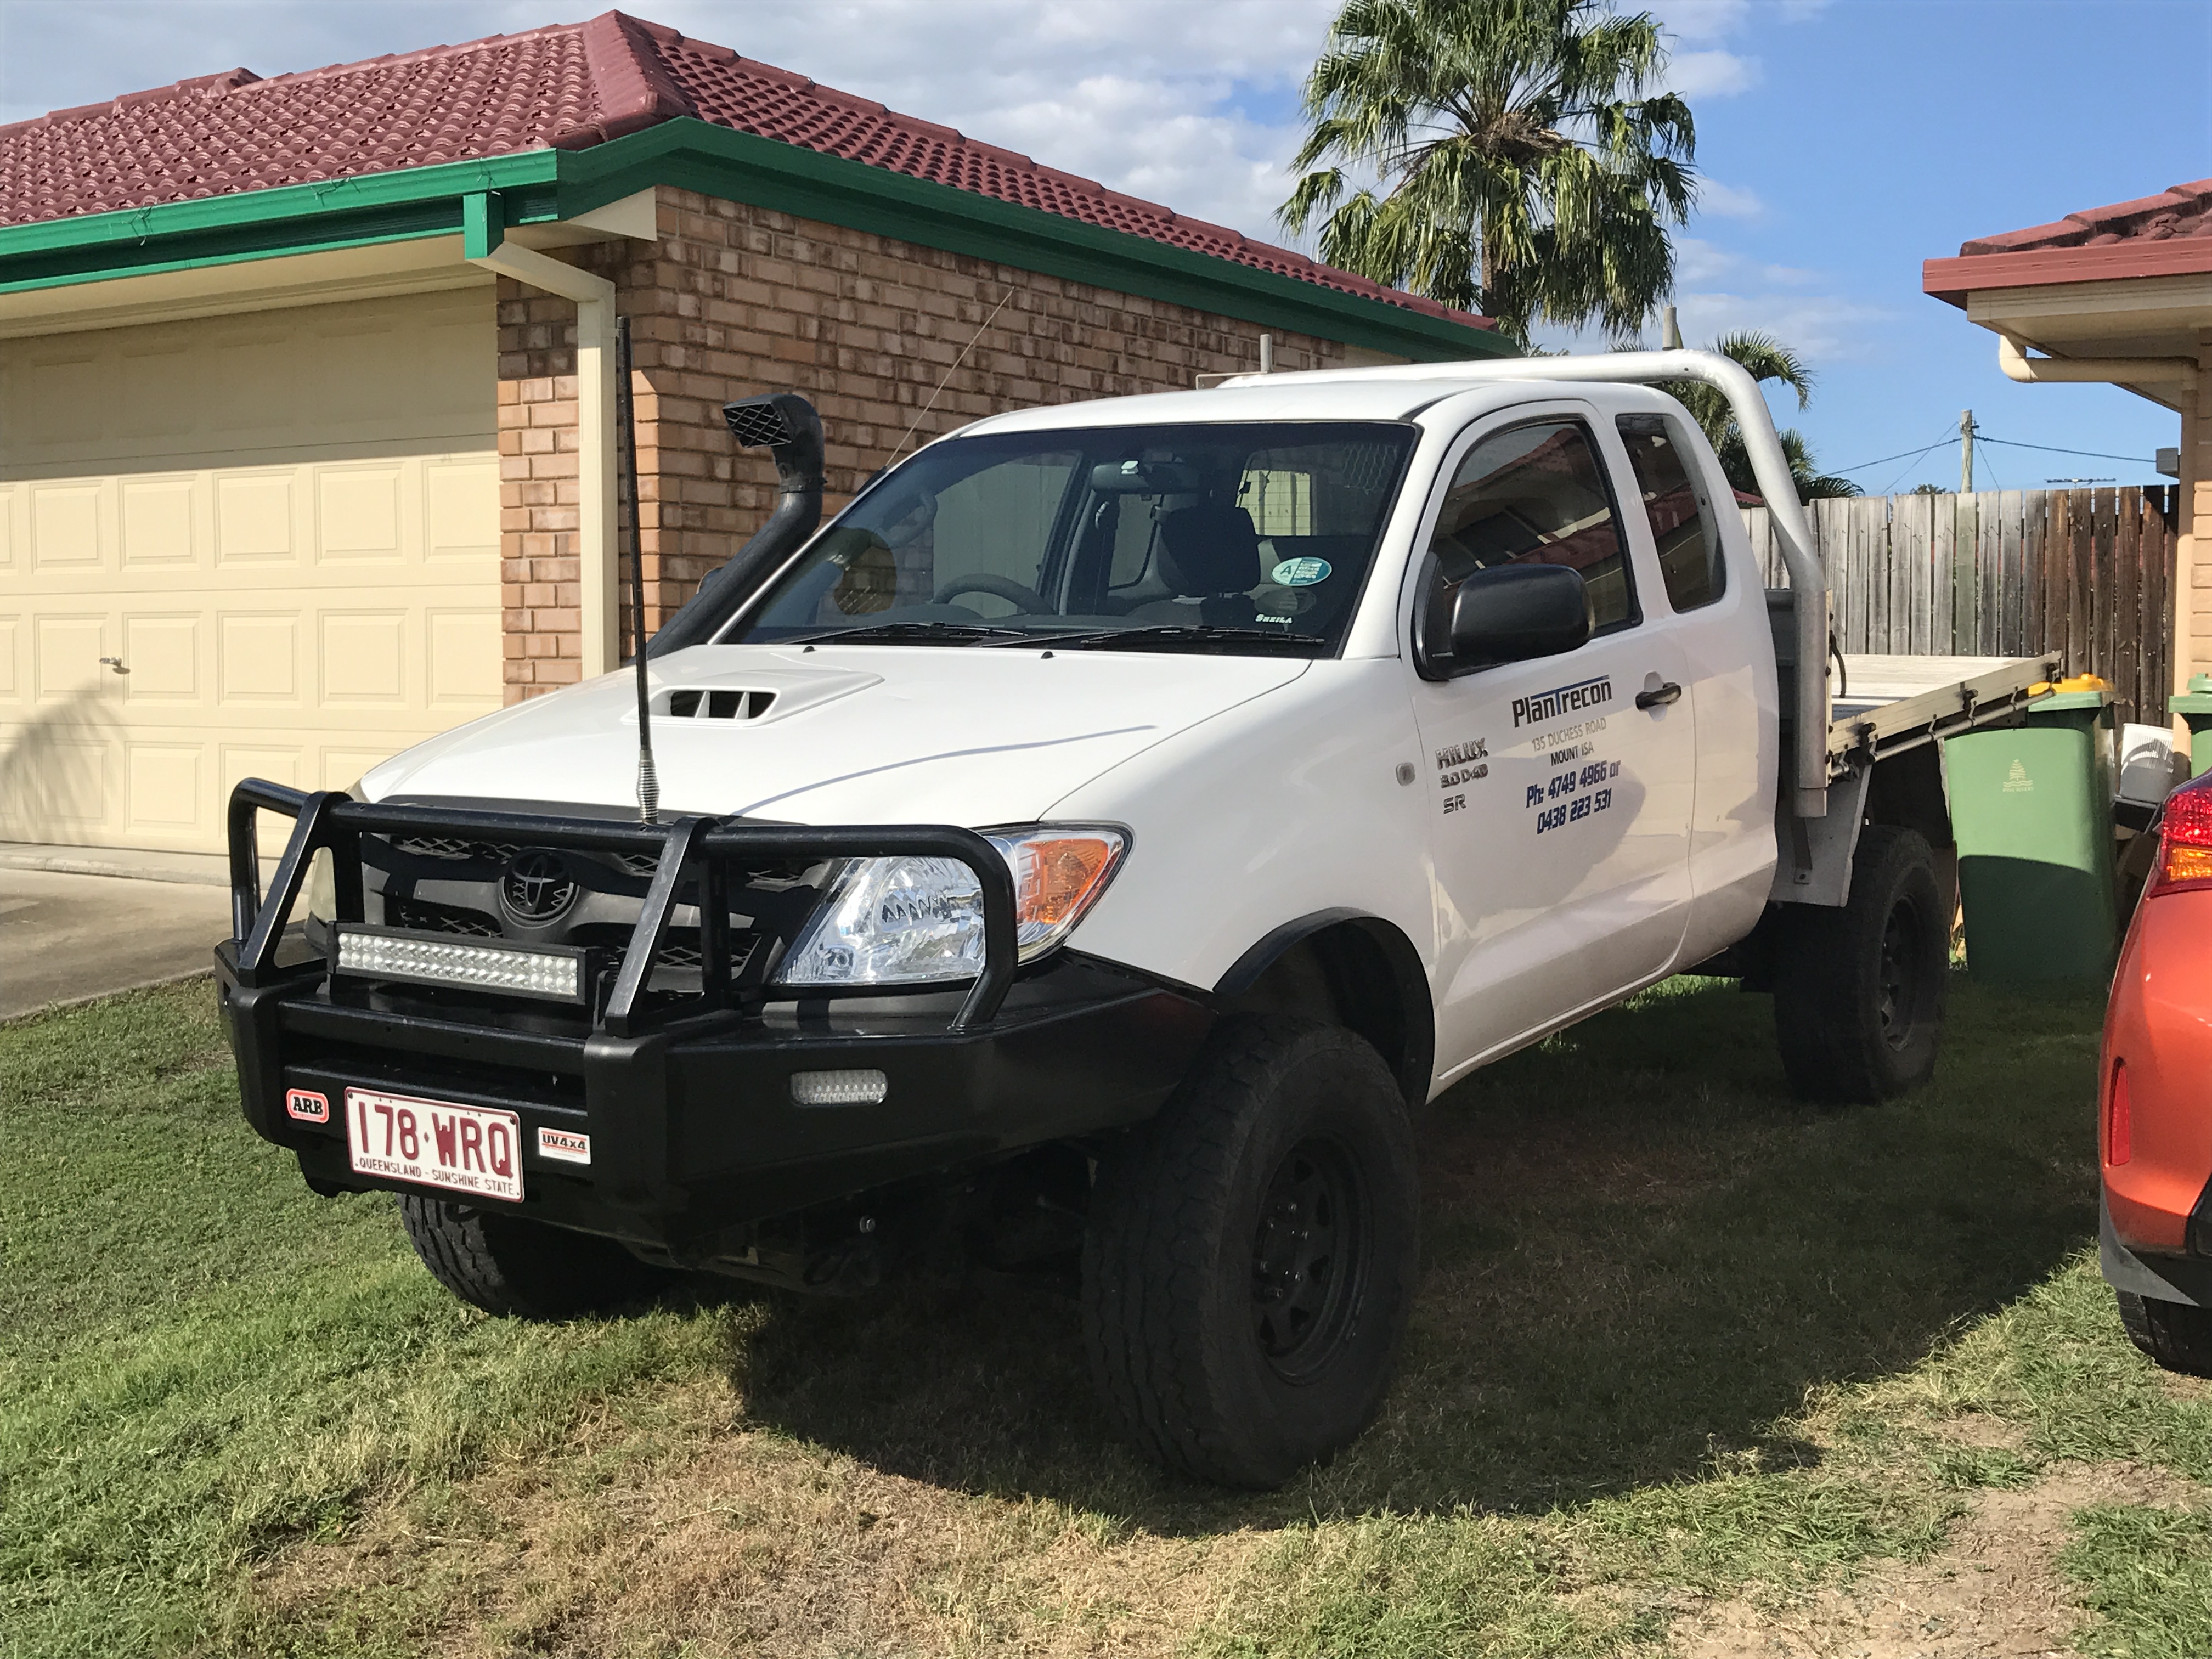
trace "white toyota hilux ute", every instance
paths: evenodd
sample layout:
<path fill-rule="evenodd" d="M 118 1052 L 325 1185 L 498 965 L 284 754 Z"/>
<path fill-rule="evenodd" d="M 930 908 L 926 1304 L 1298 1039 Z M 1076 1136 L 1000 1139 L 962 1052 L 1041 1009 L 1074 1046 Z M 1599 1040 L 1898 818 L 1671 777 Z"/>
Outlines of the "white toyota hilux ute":
<path fill-rule="evenodd" d="M 1676 972 L 1699 967 L 1771 993 L 1786 1075 L 1806 1097 L 1872 1100 L 1922 1082 L 1934 1066 L 1954 882 L 1937 738 L 2014 714 L 2048 664 L 1972 662 L 1915 696 L 1849 699 L 1832 680 L 1826 596 L 1764 402 L 1727 359 L 1674 352 L 1252 376 L 1210 390 L 1044 408 L 979 421 L 890 468 L 818 529 L 823 435 L 811 408 L 787 393 L 729 406 L 733 434 L 773 450 L 785 491 L 775 519 L 653 641 L 643 665 L 491 714 L 398 755 L 345 793 L 241 783 L 231 803 L 234 935 L 216 954 L 247 1118 L 322 1192 L 394 1189 L 424 1262 L 459 1295 L 495 1313 L 560 1317 L 622 1300 L 675 1268 L 851 1294 L 947 1225 L 1000 1265 L 1079 1260 L 1087 1357 L 1104 1401 L 1135 1443 L 1171 1468 L 1227 1484 L 1273 1485 L 1356 1436 L 1378 1407 L 1414 1288 L 1417 1182 L 1408 1114 L 1474 1069 Z M 1778 529 L 1790 586 L 1770 592 L 1713 453 L 1663 382 L 1717 384 L 1731 398 Z M 264 893 L 254 826 L 270 811 L 298 821 Z"/>

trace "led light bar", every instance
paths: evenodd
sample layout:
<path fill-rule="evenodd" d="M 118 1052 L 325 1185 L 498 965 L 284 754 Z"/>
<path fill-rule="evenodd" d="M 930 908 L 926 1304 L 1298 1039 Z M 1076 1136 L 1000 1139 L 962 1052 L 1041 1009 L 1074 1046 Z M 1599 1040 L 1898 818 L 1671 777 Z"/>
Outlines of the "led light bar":
<path fill-rule="evenodd" d="M 442 935 L 339 923 L 337 931 L 337 974 L 495 992 L 507 994 L 580 1004 L 586 999 L 583 951 L 572 947 L 534 947 L 475 942 Z"/>
<path fill-rule="evenodd" d="M 790 1092 L 794 1103 L 803 1107 L 823 1107 L 878 1103 L 887 1097 L 888 1081 L 885 1073 L 872 1068 L 797 1073 L 790 1078 Z"/>

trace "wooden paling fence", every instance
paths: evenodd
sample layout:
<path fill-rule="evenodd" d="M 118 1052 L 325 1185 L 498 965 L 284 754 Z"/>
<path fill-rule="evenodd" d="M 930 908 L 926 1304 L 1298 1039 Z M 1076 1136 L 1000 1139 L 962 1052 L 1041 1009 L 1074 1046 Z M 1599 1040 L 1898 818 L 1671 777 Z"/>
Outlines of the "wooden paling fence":
<path fill-rule="evenodd" d="M 2122 719 L 2163 725 L 2172 683 L 2172 583 L 2178 488 L 2125 488 L 1825 499 L 1806 508 L 1832 592 L 1835 631 L 1845 653 L 2017 657 L 2047 652 L 2063 654 L 2066 673 L 2094 672 L 2112 683 Z M 1788 585 L 1765 507 L 1744 507 L 1744 520 L 1773 586 Z"/>

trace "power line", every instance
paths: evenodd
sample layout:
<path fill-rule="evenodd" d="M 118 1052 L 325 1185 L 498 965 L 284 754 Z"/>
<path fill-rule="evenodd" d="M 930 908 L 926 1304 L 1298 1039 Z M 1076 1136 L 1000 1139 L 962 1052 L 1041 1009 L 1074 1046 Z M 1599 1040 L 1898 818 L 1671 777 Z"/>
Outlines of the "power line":
<path fill-rule="evenodd" d="M 2076 456 L 2142 463 L 2143 457 L 2033 444 L 1991 437 L 1978 427 L 1975 434 L 1978 442 Z M 1916 461 L 1939 448 L 1960 442 L 1960 438 L 1954 434 L 1920 449 L 1897 453 L 1856 465 L 1832 469 L 1838 476 L 1850 476 L 1892 461 L 1907 459 Z"/>
<path fill-rule="evenodd" d="M 2014 441 L 1998 440 L 1978 434 L 1984 442 L 2097 459 L 2106 459 L 2141 463 L 2144 458 L 2136 455 L 2116 454 L 2105 452 L 2089 452 L 2057 447 L 2035 445 Z"/>
<path fill-rule="evenodd" d="M 1911 455 L 1916 459 L 1927 453 L 1936 448 L 1960 441 L 1955 434 L 1917 451 L 1899 453 L 1853 466 L 1835 469 L 1838 474 L 1845 476 Z"/>

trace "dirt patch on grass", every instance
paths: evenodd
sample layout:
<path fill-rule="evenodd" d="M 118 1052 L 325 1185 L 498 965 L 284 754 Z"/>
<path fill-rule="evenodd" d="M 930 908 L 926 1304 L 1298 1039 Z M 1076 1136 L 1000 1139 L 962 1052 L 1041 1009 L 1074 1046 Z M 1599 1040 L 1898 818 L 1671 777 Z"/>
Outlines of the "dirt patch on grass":
<path fill-rule="evenodd" d="M 409 1636 L 427 1653 L 462 1659 L 515 1655 L 617 1656 L 689 1653 L 772 1656 L 896 1656 L 984 1650 L 1068 1658 L 1170 1652 L 1205 1619 L 1261 1535 L 1243 1533 L 1179 1540 L 1112 1524 L 1048 1500 L 967 1496 L 742 1426 L 700 1437 L 650 1467 L 495 1469 L 466 1484 L 434 1523 L 401 1503 L 382 1507 L 342 1540 L 295 1548 L 262 1586 L 280 1625 L 342 1625 L 380 1597 L 388 1607 L 415 1607 Z"/>
<path fill-rule="evenodd" d="M 2024 1425 L 1986 1413 L 1971 1412 L 1938 1420 L 1933 1426 L 1937 1436 L 1945 1441 L 1975 1449 L 2023 1453 L 2027 1450 L 2030 1437 Z"/>
<path fill-rule="evenodd" d="M 2184 1508 L 2203 1501 L 2200 1490 L 2157 1468 L 2132 1462 L 2060 1468 L 2026 1488 L 1984 1492 L 1974 1512 L 1954 1528 L 1946 1549 L 1927 1561 L 1893 1565 L 1863 1576 L 1848 1586 L 1804 1594 L 1747 1593 L 1695 1612 L 1676 1624 L 1672 1650 L 1682 1659 L 2010 1659 L 2072 1653 L 2071 1636 L 2085 1616 L 2057 1567 L 2072 1514 L 2102 1503 Z"/>

